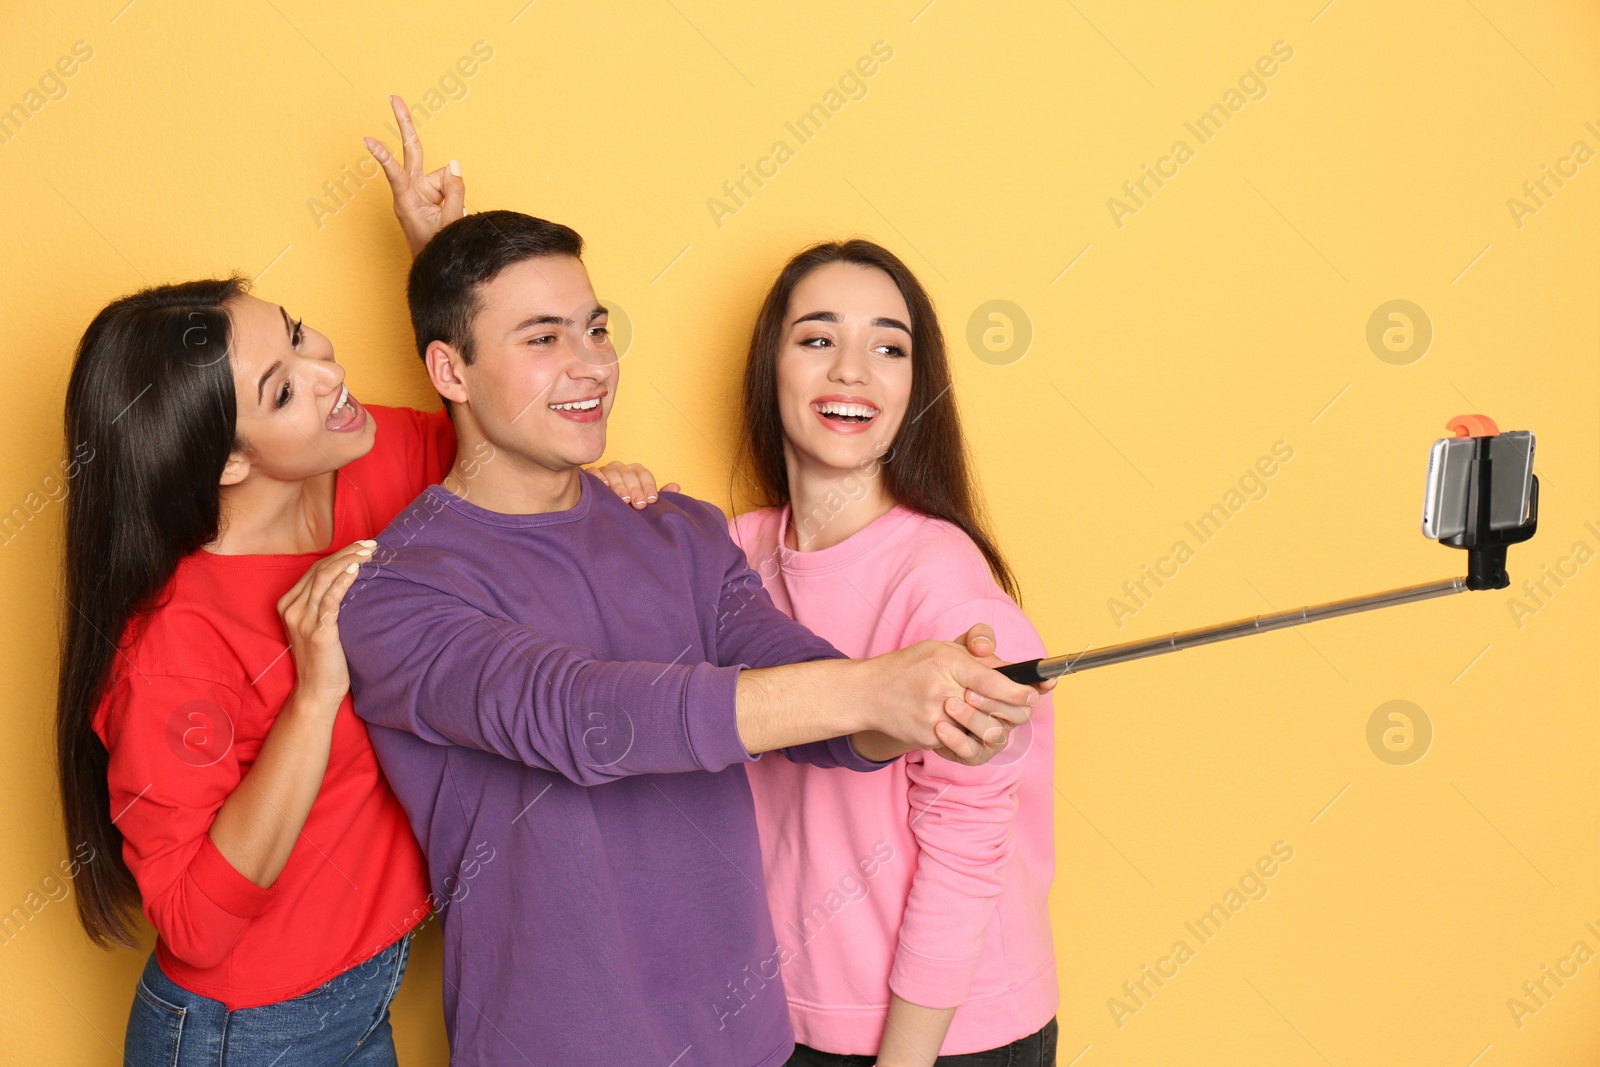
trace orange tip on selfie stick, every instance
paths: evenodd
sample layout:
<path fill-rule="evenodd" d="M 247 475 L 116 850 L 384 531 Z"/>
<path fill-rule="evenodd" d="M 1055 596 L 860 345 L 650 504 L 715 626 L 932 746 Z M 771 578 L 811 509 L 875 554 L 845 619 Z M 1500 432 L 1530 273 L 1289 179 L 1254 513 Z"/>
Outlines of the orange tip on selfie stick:
<path fill-rule="evenodd" d="M 1429 534 L 1444 544 L 1468 551 L 1468 576 L 1394 589 L 1379 593 L 1278 612 L 1062 656 L 1024 661 L 999 668 L 1002 675 L 1029 685 L 1073 673 L 1325 619 L 1429 599 L 1465 591 L 1506 588 L 1510 582 L 1504 566 L 1509 545 L 1529 540 L 1537 529 L 1539 480 L 1532 472 L 1534 435 L 1523 430 L 1502 434 L 1493 419 L 1483 414 L 1457 415 L 1445 425 L 1456 437 L 1435 442 L 1425 503 L 1424 528 L 1451 532 Z"/>

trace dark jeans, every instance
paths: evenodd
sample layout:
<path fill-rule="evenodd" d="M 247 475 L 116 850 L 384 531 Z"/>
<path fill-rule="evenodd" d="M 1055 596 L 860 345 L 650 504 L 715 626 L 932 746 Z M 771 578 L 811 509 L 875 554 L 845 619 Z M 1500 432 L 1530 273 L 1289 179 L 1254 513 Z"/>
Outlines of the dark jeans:
<path fill-rule="evenodd" d="M 223 1003 L 180 988 L 162 972 L 153 953 L 138 984 L 127 1029 L 124 1067 L 315 1067 L 396 1067 L 388 1009 L 404 974 L 411 940 L 408 934 L 383 951 L 300 996 L 259 1007 L 229 1011 Z"/>
<path fill-rule="evenodd" d="M 995 1049 L 974 1053 L 937 1057 L 936 1064 L 940 1067 L 1052 1067 L 1056 1064 L 1058 1024 L 1053 1017 L 1043 1028 L 1031 1035 Z M 797 1043 L 794 1053 L 786 1063 L 786 1067 L 873 1067 L 877 1057 L 869 1055 L 846 1055 L 822 1052 Z"/>

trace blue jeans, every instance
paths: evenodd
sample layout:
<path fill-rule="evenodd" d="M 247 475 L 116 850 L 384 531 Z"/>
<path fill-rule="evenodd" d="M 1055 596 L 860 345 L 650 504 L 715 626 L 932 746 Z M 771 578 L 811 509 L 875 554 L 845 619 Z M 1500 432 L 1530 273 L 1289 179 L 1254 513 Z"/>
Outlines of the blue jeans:
<path fill-rule="evenodd" d="M 936 1067 L 1055 1067 L 1058 1030 L 1057 1019 L 1052 1018 L 1041 1030 L 1007 1045 L 983 1052 L 936 1057 Z M 871 1056 L 854 1056 L 822 1052 L 798 1043 L 794 1052 L 785 1067 L 871 1067 L 877 1057 Z"/>
<path fill-rule="evenodd" d="M 388 1010 L 401 981 L 409 955 L 409 934 L 385 950 L 300 996 L 264 1006 L 230 1011 L 223 1003 L 191 992 L 173 983 L 161 970 L 153 952 L 137 985 L 126 1033 L 124 1067 L 268 1067 L 397 1067 Z"/>

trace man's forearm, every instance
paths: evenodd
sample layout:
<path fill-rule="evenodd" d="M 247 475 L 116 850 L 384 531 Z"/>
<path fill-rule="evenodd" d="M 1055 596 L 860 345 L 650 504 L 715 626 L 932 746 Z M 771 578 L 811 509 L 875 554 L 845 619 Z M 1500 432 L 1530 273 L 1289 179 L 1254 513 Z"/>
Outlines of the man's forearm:
<path fill-rule="evenodd" d="M 736 689 L 736 719 L 740 739 L 751 755 L 857 733 L 868 728 L 864 708 L 874 672 L 869 661 L 828 659 L 768 668 L 741 670 Z M 867 752 L 858 747 L 858 753 L 869 759 L 894 758 Z"/>

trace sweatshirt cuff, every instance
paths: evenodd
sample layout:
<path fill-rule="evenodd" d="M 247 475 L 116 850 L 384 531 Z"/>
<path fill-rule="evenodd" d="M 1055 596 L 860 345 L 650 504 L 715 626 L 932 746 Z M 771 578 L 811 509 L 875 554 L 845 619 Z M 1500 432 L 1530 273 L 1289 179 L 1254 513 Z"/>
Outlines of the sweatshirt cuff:
<path fill-rule="evenodd" d="M 890 989 L 894 994 L 911 1003 L 930 1008 L 951 1008 L 961 1006 L 968 998 L 980 957 L 976 955 L 962 960 L 937 959 L 921 955 L 909 949 L 902 943 L 898 947 L 889 981 Z"/>
<path fill-rule="evenodd" d="M 201 838 L 201 846 L 189 868 L 189 874 L 197 888 L 224 912 L 242 919 L 252 918 L 266 911 L 276 898 L 275 887 L 263 888 L 238 872 L 217 848 L 207 833 Z"/>
<path fill-rule="evenodd" d="M 709 664 L 699 664 L 692 667 L 684 691 L 684 712 L 686 733 L 691 752 L 704 771 L 716 772 L 733 765 L 753 762 L 756 758 L 747 751 L 739 735 L 737 721 L 736 692 L 741 667 L 720 667 Z"/>

